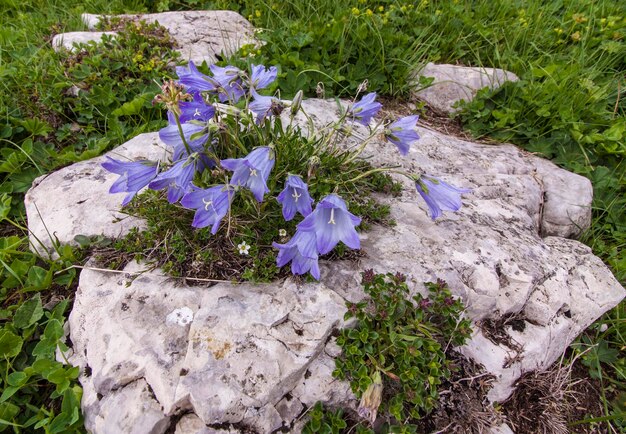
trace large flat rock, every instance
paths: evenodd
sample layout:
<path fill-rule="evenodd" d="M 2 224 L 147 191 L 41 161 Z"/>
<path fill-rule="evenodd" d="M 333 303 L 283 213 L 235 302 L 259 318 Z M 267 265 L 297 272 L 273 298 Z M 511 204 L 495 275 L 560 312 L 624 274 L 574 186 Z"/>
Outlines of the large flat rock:
<path fill-rule="evenodd" d="M 177 45 L 176 50 L 180 52 L 183 60 L 187 61 L 192 60 L 198 65 L 205 61 L 209 64 L 215 63 L 217 55 L 229 56 L 235 52 L 243 45 L 256 43 L 253 26 L 244 18 L 236 12 L 224 10 L 208 10 L 204 11 L 180 11 L 146 14 L 110 15 L 106 18 L 118 18 L 136 21 L 143 20 L 149 23 L 157 22 L 168 30 Z M 95 30 L 103 16 L 91 14 L 82 14 L 83 20 L 90 30 Z"/>
<path fill-rule="evenodd" d="M 456 65 L 427 63 L 416 76 L 430 77 L 434 79 L 430 87 L 413 92 L 413 96 L 424 101 L 433 108 L 441 112 L 452 114 L 458 110 L 454 106 L 462 100 L 468 102 L 472 100 L 480 89 L 487 87 L 491 89 L 497 88 L 507 81 L 517 81 L 518 77 L 511 72 L 496 68 L 474 67 L 468 67 Z"/>
<path fill-rule="evenodd" d="M 547 368 L 564 352 L 576 335 L 622 299 L 626 293 L 602 261 L 580 242 L 570 239 L 589 225 L 592 190 L 589 181 L 510 145 L 493 146 L 469 142 L 420 127 L 421 140 L 413 145 L 407 157 L 401 157 L 393 145 L 373 140 L 363 154 L 375 165 L 401 165 L 405 171 L 423 171 L 474 191 L 464 196 L 464 208 L 434 221 L 429 218 L 426 207 L 410 181 L 398 178 L 407 187 L 400 198 L 380 197 L 391 206 L 391 213 L 397 224 L 390 228 L 376 226 L 361 235 L 364 256 L 358 263 L 321 261 L 321 283 L 297 285 L 290 279 L 269 285 L 219 283 L 209 288 L 179 285 L 153 271 L 136 278 L 91 270 L 83 271 L 70 320 L 70 336 L 75 348 L 71 361 L 85 368 L 83 408 L 88 428 L 110 413 L 111 402 L 125 388 L 143 379 L 151 388 L 165 418 L 189 412 L 178 428 L 202 425 L 211 433 L 230 423 L 260 432 L 291 428 L 305 407 L 317 401 L 355 405 L 346 385 L 331 378 L 334 352 L 328 335 L 341 324 L 345 300 L 362 300 L 360 271 L 404 272 L 412 292 L 424 292 L 423 282 L 443 278 L 467 306 L 466 315 L 476 323 L 474 337 L 460 350 L 496 377 L 488 396 L 493 401 L 503 401 L 513 390 L 514 381 L 524 372 Z M 107 195 L 114 177 L 103 180 L 96 161 L 77 164 L 78 169 L 90 164 L 90 172 L 69 167 L 40 181 L 28 195 L 28 208 L 41 210 L 41 218 L 69 240 L 77 233 L 96 235 L 110 229 L 111 214 L 125 195 Z M 77 199 L 84 188 L 97 206 L 109 200 L 99 220 L 94 215 L 88 225 L 76 220 L 77 229 L 61 221 L 68 215 L 80 216 L 85 203 Z M 303 106 L 318 126 L 338 119 L 335 101 L 309 100 Z M 141 135 L 117 150 L 134 159 L 151 148 L 155 135 Z M 118 411 L 129 411 L 141 403 L 120 400 Z M 67 173 L 76 173 L 74 182 L 58 185 Z M 119 226 L 115 230 L 121 235 L 129 229 Z M 154 416 L 152 424 L 159 427 L 160 419 Z M 495 326 L 499 338 L 491 340 Z"/>

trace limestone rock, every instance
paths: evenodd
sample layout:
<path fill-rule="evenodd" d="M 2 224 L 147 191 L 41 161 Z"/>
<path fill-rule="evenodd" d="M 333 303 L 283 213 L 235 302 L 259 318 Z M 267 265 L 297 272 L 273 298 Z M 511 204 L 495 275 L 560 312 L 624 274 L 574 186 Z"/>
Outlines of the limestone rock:
<path fill-rule="evenodd" d="M 223 10 L 225 11 L 181 11 L 146 14 L 118 15 L 114 17 L 138 21 L 143 20 L 149 23 L 157 22 L 167 29 L 177 44 L 176 48 L 181 54 L 183 60 L 191 60 L 198 64 L 205 61 L 209 64 L 216 62 L 216 55 L 230 55 L 237 51 L 241 46 L 248 44 L 256 44 L 253 26 L 244 18 L 236 12 Z M 93 30 L 99 22 L 102 16 L 90 14 L 83 14 L 82 18 L 88 28 Z"/>
<path fill-rule="evenodd" d="M 142 379 L 149 384 L 164 418 L 182 411 L 192 410 L 206 425 L 228 423 L 241 424 L 262 432 L 270 432 L 282 427 L 284 420 L 275 405 L 296 387 L 323 351 L 330 333 L 341 321 L 345 310 L 344 299 L 322 284 L 297 286 L 289 280 L 271 285 L 218 284 L 208 288 L 180 286 L 159 273 L 132 274 L 141 270 L 140 264 L 131 264 L 126 269 L 127 275 L 100 272 L 88 269 L 82 272 L 74 306 L 69 321 L 74 352 L 70 358 L 72 363 L 90 371 L 93 375 L 81 377 L 81 382 L 106 399 Z M 98 428 L 97 420 L 107 417 L 101 405 L 82 404 L 88 415 L 87 421 L 96 420 L 94 432 L 105 432 Z M 188 322 L 167 320 L 187 309 L 193 313 Z M 141 402 L 128 400 L 121 405 L 127 407 L 139 406 Z M 333 382 L 327 369 L 321 375 L 328 375 L 327 382 Z"/>
<path fill-rule="evenodd" d="M 104 155 L 96 158 L 74 164 L 35 179 L 31 188 L 25 195 L 25 204 L 32 248 L 42 256 L 58 257 L 53 247 L 53 241 L 58 240 L 61 244 L 74 243 L 74 235 L 103 235 L 109 237 L 124 236 L 132 227 L 142 227 L 143 222 L 120 211 L 125 194 L 108 194 L 108 190 L 118 175 L 110 173 L 100 166 L 106 159 Z M 167 156 L 166 145 L 159 140 L 158 133 L 149 133 L 138 136 L 105 155 L 118 159 L 140 160 L 138 159 L 162 160 Z"/>
<path fill-rule="evenodd" d="M 97 394 L 106 397 L 143 378 L 151 388 L 166 417 L 192 411 L 207 427 L 232 424 L 263 432 L 278 426 L 295 430 L 302 423 L 292 420 L 301 409 L 320 400 L 330 405 L 354 407 L 356 403 L 346 384 L 335 381 L 331 376 L 337 349 L 329 339 L 330 330 L 341 325 L 345 300 L 356 301 L 364 297 L 359 280 L 362 269 L 405 273 L 411 291 L 425 293 L 423 282 L 444 279 L 467 306 L 467 315 L 476 323 L 472 340 L 460 350 L 497 377 L 488 396 L 493 402 L 505 399 L 522 372 L 547 368 L 562 354 L 574 337 L 623 298 L 625 292 L 606 267 L 585 245 L 559 235 L 573 235 L 585 227 L 591 198 L 590 182 L 510 145 L 493 146 L 468 142 L 420 127 L 421 140 L 402 158 L 393 145 L 372 140 L 364 152 L 374 165 L 400 165 L 408 172 L 422 170 L 458 186 L 473 188 L 473 192 L 464 196 L 464 208 L 434 221 L 429 218 L 426 207 L 410 181 L 398 178 L 406 187 L 401 198 L 380 197 L 391 206 L 391 215 L 397 224 L 389 229 L 377 226 L 361 234 L 363 256 L 358 264 L 346 262 L 321 262 L 321 283 L 297 285 L 291 280 L 264 285 L 218 283 L 210 288 L 180 285 L 152 271 L 135 278 L 87 270 L 82 273 L 74 307 L 69 322 L 74 351 L 71 360 L 92 373 L 81 377 L 86 392 L 83 407 L 88 422 L 102 416 Z M 72 200 L 64 208 L 44 207 L 40 202 L 56 202 L 51 186 L 47 194 L 28 193 L 29 207 L 43 209 L 43 221 L 55 221 L 76 214 L 81 205 Z M 337 119 L 337 107 L 335 101 L 309 100 L 302 104 L 318 126 Z M 104 202 L 112 181 L 86 176 L 83 187 Z M 94 223 L 65 231 L 70 240 L 76 233 L 97 234 L 105 230 Z M 143 140 L 154 140 L 154 136 L 144 134 L 117 151 L 141 148 Z M 503 339 L 489 338 L 495 326 Z M 70 166 L 61 173 L 78 173 Z M 567 190 L 575 185 L 576 195 Z"/>
<path fill-rule="evenodd" d="M 456 65 L 428 63 L 416 76 L 433 77 L 434 81 L 431 86 L 413 93 L 414 97 L 424 101 L 435 109 L 445 113 L 453 113 L 457 110 L 452 106 L 462 100 L 471 101 L 479 90 L 485 87 L 493 89 L 500 87 L 506 81 L 517 81 L 518 77 L 513 73 L 500 69 L 458 66 Z"/>
<path fill-rule="evenodd" d="M 72 51 L 75 49 L 74 44 L 85 44 L 92 41 L 101 42 L 105 35 L 114 36 L 118 34 L 115 32 L 77 32 L 69 32 L 55 35 L 52 40 L 52 45 L 56 52 L 62 49 L 66 49 Z"/>

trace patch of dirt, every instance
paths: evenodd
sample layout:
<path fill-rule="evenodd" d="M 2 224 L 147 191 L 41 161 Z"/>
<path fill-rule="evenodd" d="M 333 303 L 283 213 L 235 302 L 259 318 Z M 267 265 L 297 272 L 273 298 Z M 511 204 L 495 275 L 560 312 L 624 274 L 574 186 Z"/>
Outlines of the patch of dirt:
<path fill-rule="evenodd" d="M 503 404 L 503 411 L 507 416 L 510 426 L 516 434 L 567 434 L 571 433 L 584 434 L 605 434 L 613 433 L 605 423 L 595 424 L 581 424 L 569 426 L 573 422 L 604 415 L 602 406 L 600 387 L 599 383 L 589 377 L 588 370 L 579 360 L 569 364 L 556 363 L 548 371 L 525 373 L 516 383 L 516 392 Z"/>
<path fill-rule="evenodd" d="M 454 352 L 447 356 L 452 362 L 454 370 L 451 378 L 439 387 L 440 395 L 438 407 L 426 417 L 417 422 L 419 428 L 418 432 L 431 433 L 470 434 L 487 432 L 488 428 L 503 422 L 505 418 L 499 413 L 487 402 L 486 395 L 494 378 L 490 375 L 485 373 L 482 367 Z"/>

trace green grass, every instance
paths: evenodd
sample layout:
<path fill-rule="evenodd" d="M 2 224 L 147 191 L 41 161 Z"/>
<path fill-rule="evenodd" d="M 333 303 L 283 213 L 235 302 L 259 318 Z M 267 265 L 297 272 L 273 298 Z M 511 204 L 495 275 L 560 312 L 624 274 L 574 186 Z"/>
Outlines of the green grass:
<path fill-rule="evenodd" d="M 0 378 L 2 390 L 15 390 L 11 396 L 0 395 L 0 431 L 13 422 L 15 432 L 31 432 L 38 423 L 40 431 L 63 432 L 81 429 L 75 411 L 80 394 L 72 369 L 51 362 L 66 307 L 42 306 L 60 296 L 70 296 L 77 273 L 68 266 L 80 261 L 79 254 L 63 247 L 60 261 L 47 262 L 29 253 L 24 226 L 23 195 L 35 177 L 75 161 L 95 156 L 139 133 L 159 129 L 164 114 L 149 103 L 157 89 L 155 81 L 170 75 L 165 66 L 176 57 L 168 48 L 156 53 L 155 47 L 168 38 L 156 28 L 132 29 L 116 41 L 106 41 L 106 50 L 91 44 L 81 56 L 53 52 L 48 42 L 54 33 L 84 29 L 79 13 L 151 12 L 174 9 L 196 9 L 217 6 L 237 10 L 263 30 L 258 36 L 267 43 L 259 48 L 245 47 L 239 54 L 254 63 L 279 64 L 284 98 L 303 87 L 309 96 L 349 96 L 367 78 L 370 89 L 392 96 L 407 97 L 413 68 L 427 61 L 499 67 L 514 71 L 521 79 L 494 92 L 483 92 L 460 114 L 465 127 L 474 134 L 508 141 L 555 160 L 559 165 L 590 178 L 594 184 L 593 225 L 582 239 L 608 264 L 623 285 L 626 281 L 626 170 L 623 160 L 626 150 L 626 80 L 626 3 L 609 0 L 509 1 L 505 0 L 445 1 L 280 0 L 251 1 L 157 0 L 92 0 L 0 0 L 0 256 L 0 327 Z M 609 423 L 622 428 L 626 393 L 626 344 L 624 302 L 588 329 L 576 348 L 597 345 L 583 357 L 591 376 L 602 381 L 605 412 L 596 423 Z M 66 91 L 73 85 L 83 90 L 75 97 Z"/>

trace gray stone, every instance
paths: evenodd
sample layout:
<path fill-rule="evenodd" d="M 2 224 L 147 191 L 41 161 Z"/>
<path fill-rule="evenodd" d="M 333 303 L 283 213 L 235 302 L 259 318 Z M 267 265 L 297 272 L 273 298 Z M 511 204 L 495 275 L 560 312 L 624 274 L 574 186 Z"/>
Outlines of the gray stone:
<path fill-rule="evenodd" d="M 85 426 L 92 431 L 105 434 L 117 434 L 121 433 L 136 434 L 164 434 L 169 425 L 169 418 L 165 417 L 158 402 L 153 397 L 150 387 L 144 379 L 138 379 L 120 389 L 113 391 L 102 399 L 99 404 L 99 411 L 93 426 Z M 127 405 L 130 401 L 136 405 Z"/>
<path fill-rule="evenodd" d="M 64 49 L 71 51 L 75 50 L 74 44 L 86 44 L 93 41 L 97 43 L 101 42 L 105 35 L 114 36 L 118 34 L 115 32 L 69 32 L 55 35 L 52 40 L 52 45 L 55 51 L 58 51 Z"/>
<path fill-rule="evenodd" d="M 433 77 L 434 81 L 429 87 L 413 92 L 413 96 L 425 102 L 434 109 L 446 113 L 453 113 L 457 110 L 453 106 L 462 100 L 471 101 L 479 90 L 486 87 L 493 89 L 500 87 L 505 81 L 517 81 L 518 77 L 513 73 L 500 69 L 458 66 L 456 65 L 427 63 L 415 76 Z"/>
<path fill-rule="evenodd" d="M 490 434 L 515 434 L 507 424 L 504 423 L 500 425 L 495 427 L 490 428 L 489 433 Z"/>
<path fill-rule="evenodd" d="M 393 145 L 372 139 L 363 155 L 376 165 L 399 165 L 408 172 L 424 171 L 459 186 L 473 188 L 472 194 L 464 195 L 464 208 L 434 221 L 428 216 L 427 209 L 410 180 L 397 176 L 406 188 L 401 198 L 379 197 L 391 206 L 391 215 L 397 224 L 389 229 L 377 226 L 361 234 L 363 256 L 358 263 L 321 261 L 321 283 L 297 285 L 290 279 L 269 285 L 219 283 L 209 288 L 179 285 L 154 271 L 132 280 L 124 276 L 89 270 L 82 271 L 69 331 L 74 347 L 73 364 L 91 368 L 91 377 L 81 377 L 87 395 L 82 405 L 88 421 L 101 415 L 93 396 L 106 396 L 143 377 L 167 416 L 192 411 L 205 424 L 239 423 L 262 432 L 280 424 L 297 431 L 303 419 L 289 421 L 302 405 L 310 407 L 317 402 L 355 408 L 357 404 L 347 385 L 331 377 L 337 348 L 328 336 L 334 327 L 343 326 L 344 299 L 355 301 L 363 298 L 359 273 L 368 267 L 383 273 L 397 271 L 406 274 L 411 291 L 425 293 L 424 282 L 443 278 L 467 306 L 466 315 L 477 324 L 472 340 L 460 350 L 496 377 L 488 398 L 500 402 L 511 393 L 514 382 L 523 372 L 547 368 L 562 354 L 574 337 L 623 298 L 625 292 L 606 267 L 585 245 L 557 235 L 572 235 L 584 228 L 591 198 L 589 181 L 509 145 L 494 146 L 468 142 L 420 127 L 421 140 L 413 145 L 408 155 L 402 159 Z M 312 99 L 302 104 L 318 126 L 337 119 L 337 103 Z M 114 179 L 103 181 L 86 176 L 84 181 L 94 197 L 103 198 Z M 76 201 L 67 204 L 67 209 L 46 209 L 42 219 L 53 220 L 75 213 Z M 498 323 L 506 338 L 498 343 L 487 339 L 488 322 Z M 103 231 L 95 222 L 88 229 L 87 235 Z M 567 191 L 572 185 L 579 191 L 574 198 Z M 517 318 L 515 330 L 505 320 Z M 355 133 L 366 134 L 365 127 L 355 127 Z M 137 136 L 135 144 L 154 136 Z M 36 196 L 40 200 L 51 200 L 49 196 Z"/>
<path fill-rule="evenodd" d="M 157 22 L 167 29 L 177 44 L 176 48 L 181 54 L 183 60 L 191 60 L 198 64 L 205 61 L 209 64 L 216 62 L 216 55 L 230 55 L 237 51 L 241 46 L 248 44 L 256 44 L 253 27 L 247 20 L 237 13 L 232 11 L 180 11 L 149 14 L 117 15 L 115 17 L 138 21 L 143 20 L 149 23 Z M 91 29 L 95 29 L 102 16 L 90 14 L 82 14 L 83 21 Z"/>
<path fill-rule="evenodd" d="M 58 257 L 53 247 L 55 239 L 64 244 L 75 244 L 74 235 L 103 235 L 109 237 L 124 236 L 132 227 L 143 227 L 142 221 L 124 214 L 120 206 L 126 194 L 107 194 L 108 190 L 118 175 L 110 173 L 100 166 L 107 159 L 104 155 L 96 158 L 74 164 L 35 179 L 31 188 L 26 194 L 25 203 L 32 248 L 42 256 Z M 149 133 L 138 136 L 105 155 L 117 159 L 140 160 L 138 159 L 161 160 L 167 157 L 166 145 L 159 140 L 158 133 Z"/>
<path fill-rule="evenodd" d="M 343 299 L 322 284 L 309 284 L 297 286 L 291 281 L 269 285 L 232 284 L 220 283 L 209 288 L 180 286 L 161 274 L 151 272 L 132 279 L 143 267 L 133 263 L 125 269 L 126 274 L 108 273 L 87 269 L 82 272 L 73 310 L 69 319 L 73 349 L 70 361 L 75 365 L 91 369 L 92 375 L 80 377 L 85 388 L 106 397 L 143 378 L 150 385 L 164 417 L 191 409 L 205 424 L 240 423 L 262 432 L 269 432 L 281 427 L 284 421 L 274 405 L 297 386 L 307 370 L 323 351 L 330 332 L 340 324 L 345 310 Z M 104 418 L 100 407 L 88 399 L 82 404 L 89 420 Z M 178 315 L 186 320 L 175 322 L 171 318 L 189 309 L 194 316 Z"/>

